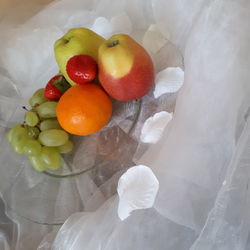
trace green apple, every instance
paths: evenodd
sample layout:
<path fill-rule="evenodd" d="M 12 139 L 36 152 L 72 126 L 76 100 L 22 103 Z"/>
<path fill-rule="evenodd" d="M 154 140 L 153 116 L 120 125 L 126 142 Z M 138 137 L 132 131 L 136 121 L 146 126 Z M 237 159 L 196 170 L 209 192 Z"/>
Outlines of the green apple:
<path fill-rule="evenodd" d="M 101 44 L 106 40 L 94 32 L 86 28 L 75 28 L 69 30 L 66 34 L 55 42 L 54 47 L 54 52 L 56 60 L 61 72 L 68 82 L 72 85 L 77 84 L 72 80 L 70 79 L 66 71 L 66 66 L 69 59 L 74 56 L 82 54 L 92 56 L 96 62 L 98 58 L 98 49 Z"/>

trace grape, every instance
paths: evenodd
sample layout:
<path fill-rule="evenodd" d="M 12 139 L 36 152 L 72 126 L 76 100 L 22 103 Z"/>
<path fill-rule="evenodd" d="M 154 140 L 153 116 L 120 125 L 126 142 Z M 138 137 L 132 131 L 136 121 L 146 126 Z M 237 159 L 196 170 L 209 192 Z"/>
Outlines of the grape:
<path fill-rule="evenodd" d="M 13 131 L 12 135 L 11 142 L 13 149 L 16 153 L 21 154 L 23 153 L 23 147 L 25 142 L 28 138 L 28 136 L 27 129 L 21 126 L 17 126 Z"/>
<path fill-rule="evenodd" d="M 42 148 L 41 155 L 41 160 L 46 164 L 46 168 L 50 169 L 51 170 L 56 170 L 56 169 L 60 168 L 61 162 L 61 158 L 60 154 L 57 149 L 58 148 L 52 147 L 46 147 L 46 146 Z"/>
<path fill-rule="evenodd" d="M 23 134 L 18 134 L 20 135 L 15 136 L 12 141 L 12 147 L 14 151 L 15 152 L 19 154 L 23 154 L 24 153 L 23 148 L 24 150 L 24 146 L 28 138 L 27 135 Z"/>
<path fill-rule="evenodd" d="M 14 132 L 18 130 L 16 129 L 22 128 L 22 125 L 20 124 L 16 124 L 15 126 L 10 129 L 7 135 L 7 138 L 10 144 L 12 141 Z"/>
<path fill-rule="evenodd" d="M 23 136 L 18 142 L 14 142 L 12 145 L 13 151 L 18 154 L 22 154 L 24 153 L 23 149 L 27 139 L 28 138 Z"/>
<path fill-rule="evenodd" d="M 18 140 L 20 136 L 25 135 L 23 136 L 27 136 L 27 129 L 21 125 L 18 125 L 14 127 L 13 128 L 10 139 L 11 139 L 11 143 L 13 143 L 14 140 Z"/>
<path fill-rule="evenodd" d="M 44 161 L 41 160 L 41 156 L 39 155 L 35 155 L 37 156 L 29 156 L 29 158 L 30 162 L 34 169 L 35 169 L 40 172 L 42 172 L 46 169 L 46 165 Z"/>
<path fill-rule="evenodd" d="M 42 147 L 41 152 L 40 154 L 33 156 L 29 156 L 29 159 L 31 164 L 36 170 L 41 172 L 45 170 L 46 168 L 51 170 L 55 170 L 59 168 L 60 168 L 61 162 L 61 158 L 59 153 L 57 149 L 53 147 Z"/>
<path fill-rule="evenodd" d="M 36 112 L 32 111 L 29 111 L 25 113 L 25 117 L 24 119 L 26 124 L 29 126 L 33 127 L 37 125 L 39 121 L 39 118 Z"/>
<path fill-rule="evenodd" d="M 55 147 L 60 146 L 66 143 L 68 139 L 68 134 L 64 131 L 60 129 L 50 129 L 48 130 L 42 131 L 39 136 L 39 141 L 45 146 L 50 146 Z"/>
<path fill-rule="evenodd" d="M 40 130 L 36 127 L 27 127 L 28 132 L 28 136 L 32 139 L 37 139 L 40 133 Z"/>
<path fill-rule="evenodd" d="M 41 152 L 42 147 L 38 140 L 28 139 L 27 139 L 24 144 L 23 147 L 23 152 L 24 154 L 32 156 L 37 155 Z"/>
<path fill-rule="evenodd" d="M 72 141 L 68 140 L 64 145 L 58 147 L 58 149 L 60 153 L 67 153 L 71 152 L 73 148 L 73 144 Z"/>
<path fill-rule="evenodd" d="M 32 96 L 29 101 L 29 104 L 33 107 L 37 106 L 47 101 L 47 100 L 44 96 L 44 88 L 40 88 L 42 89 L 38 89 Z"/>
<path fill-rule="evenodd" d="M 43 121 L 40 124 L 40 130 L 42 131 L 50 129 L 60 129 L 61 127 L 57 120 L 55 119 L 47 119 Z"/>
<path fill-rule="evenodd" d="M 48 118 L 52 118 L 56 117 L 56 110 L 57 102 L 52 101 L 49 101 L 45 102 L 38 106 L 36 109 L 40 118 L 44 119 Z"/>

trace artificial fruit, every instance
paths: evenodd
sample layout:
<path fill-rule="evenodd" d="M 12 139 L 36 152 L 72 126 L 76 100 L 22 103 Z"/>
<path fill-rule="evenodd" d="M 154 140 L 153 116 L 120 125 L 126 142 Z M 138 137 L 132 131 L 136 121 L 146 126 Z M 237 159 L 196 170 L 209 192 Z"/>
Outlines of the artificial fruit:
<path fill-rule="evenodd" d="M 59 100 L 62 95 L 71 85 L 68 83 L 67 82 L 63 76 L 64 75 L 57 75 L 53 77 L 52 77 L 46 85 L 44 92 L 44 97 L 49 100 L 55 100 L 55 101 Z"/>
<path fill-rule="evenodd" d="M 91 56 L 87 55 L 76 55 L 69 59 L 66 66 L 66 71 L 68 75 L 71 80 L 78 84 L 82 84 L 93 81 L 95 79 L 97 71 L 97 64 Z"/>
<path fill-rule="evenodd" d="M 73 85 L 77 84 L 71 80 L 67 73 L 66 68 L 67 63 L 69 59 L 76 55 L 80 55 L 82 54 L 91 56 L 96 62 L 98 57 L 98 49 L 101 44 L 106 40 L 94 32 L 86 28 L 75 28 L 69 30 L 64 36 L 56 41 L 54 45 L 54 52 L 56 60 L 61 72 L 69 83 Z"/>
<path fill-rule="evenodd" d="M 115 99 L 121 101 L 128 101 L 140 98 L 149 92 L 154 82 L 154 70 L 152 61 L 149 55 L 144 48 L 128 35 L 124 34 L 119 34 L 113 36 L 101 45 L 98 52 L 99 80 L 101 84 L 108 94 Z"/>

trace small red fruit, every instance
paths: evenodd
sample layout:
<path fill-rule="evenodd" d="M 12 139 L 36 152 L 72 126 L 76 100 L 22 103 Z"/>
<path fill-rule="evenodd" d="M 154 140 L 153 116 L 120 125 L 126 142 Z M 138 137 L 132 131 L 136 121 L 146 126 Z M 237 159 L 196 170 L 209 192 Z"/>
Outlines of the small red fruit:
<path fill-rule="evenodd" d="M 55 76 L 49 80 L 49 81 L 46 85 L 44 93 L 45 98 L 49 99 L 47 100 L 52 100 L 56 101 L 59 100 L 62 95 L 70 86 L 70 84 L 66 82 L 65 77 L 64 79 L 63 75 L 57 75 Z"/>
<path fill-rule="evenodd" d="M 78 55 L 71 57 L 68 61 L 66 66 L 66 70 L 68 75 L 71 80 L 78 84 L 82 84 L 93 81 L 96 76 L 97 72 L 97 64 L 93 58 L 91 56 L 87 55 Z"/>

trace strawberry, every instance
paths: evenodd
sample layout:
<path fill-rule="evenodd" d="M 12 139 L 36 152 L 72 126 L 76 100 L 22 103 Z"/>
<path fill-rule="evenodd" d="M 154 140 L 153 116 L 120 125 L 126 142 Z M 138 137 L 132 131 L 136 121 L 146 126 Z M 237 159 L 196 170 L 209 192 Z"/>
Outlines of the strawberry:
<path fill-rule="evenodd" d="M 62 95 L 71 85 L 67 82 L 63 76 L 59 74 L 50 79 L 48 83 L 46 85 L 44 93 L 45 98 L 49 99 L 47 100 L 52 100 L 56 101 L 59 100 Z"/>
<path fill-rule="evenodd" d="M 66 70 L 68 75 L 71 80 L 78 84 L 82 84 L 93 81 L 95 79 L 97 72 L 97 64 L 93 58 L 91 56 L 87 55 L 78 55 L 71 57 L 68 61 L 66 66 Z"/>

